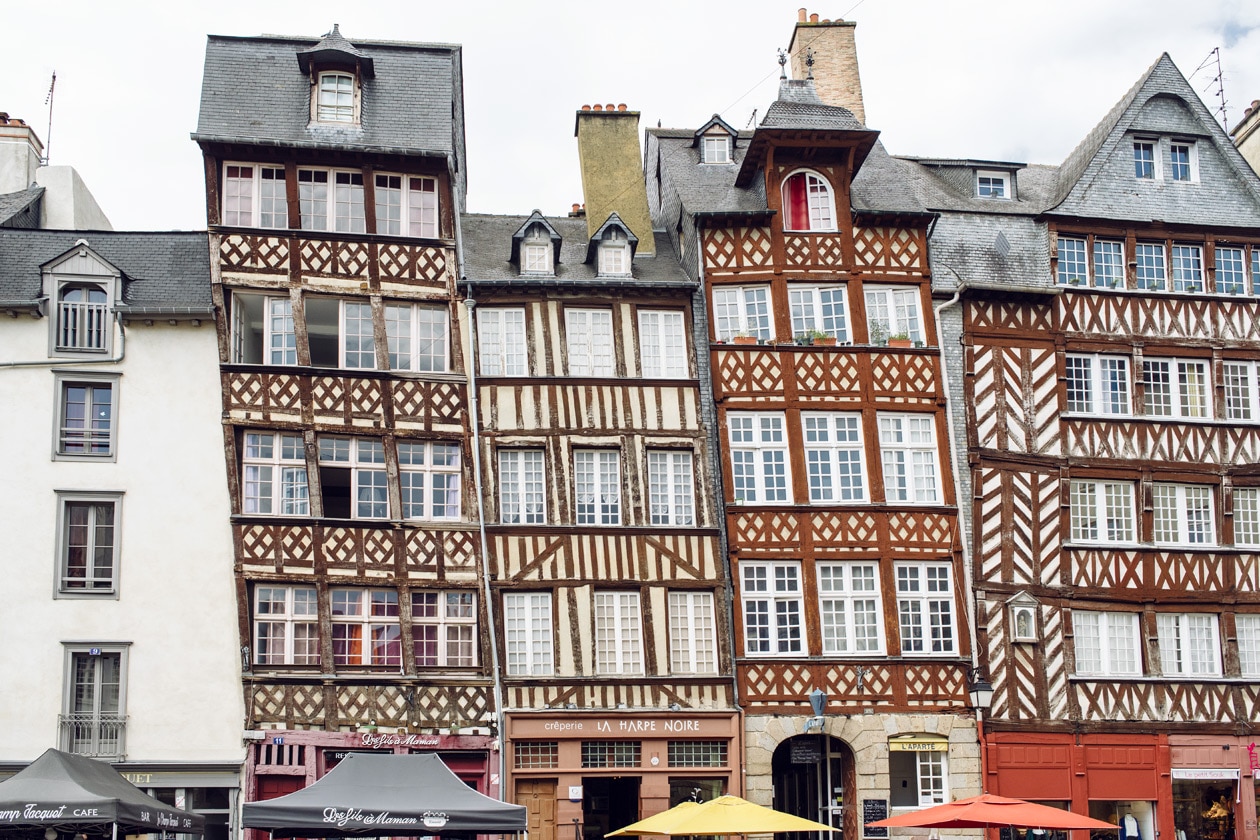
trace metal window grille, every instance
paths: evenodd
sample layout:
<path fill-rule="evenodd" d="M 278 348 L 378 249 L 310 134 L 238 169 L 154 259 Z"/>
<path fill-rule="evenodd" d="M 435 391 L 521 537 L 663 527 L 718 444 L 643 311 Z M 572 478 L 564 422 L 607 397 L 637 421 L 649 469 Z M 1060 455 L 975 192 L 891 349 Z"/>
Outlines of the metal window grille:
<path fill-rule="evenodd" d="M 727 764 L 727 741 L 669 741 L 667 747 L 668 767 L 719 767 Z"/>
<path fill-rule="evenodd" d="M 582 746 L 582 768 L 613 767 L 636 767 L 640 764 L 641 744 L 636 741 L 583 741 Z"/>
<path fill-rule="evenodd" d="M 514 767 L 518 769 L 535 769 L 556 768 L 558 764 L 558 741 L 527 741 L 514 743 Z"/>

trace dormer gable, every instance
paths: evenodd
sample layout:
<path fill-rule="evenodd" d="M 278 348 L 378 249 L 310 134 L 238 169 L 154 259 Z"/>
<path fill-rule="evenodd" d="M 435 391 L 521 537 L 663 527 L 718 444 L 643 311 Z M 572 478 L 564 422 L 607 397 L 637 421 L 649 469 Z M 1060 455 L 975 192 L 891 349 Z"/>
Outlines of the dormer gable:
<path fill-rule="evenodd" d="M 718 115 L 714 114 L 711 119 L 699 128 L 695 133 L 692 146 L 700 149 L 699 156 L 700 164 L 734 164 L 734 152 L 739 133 Z"/>
<path fill-rule="evenodd" d="M 41 265 L 41 297 L 46 303 L 50 321 L 49 354 L 59 356 L 73 356 L 109 353 L 112 348 L 115 314 L 123 292 L 123 276 L 121 271 L 94 251 L 85 239 L 79 239 L 71 249 Z"/>
<path fill-rule="evenodd" d="M 374 78 L 374 64 L 372 59 L 357 49 L 340 35 L 338 24 L 334 24 L 333 28 L 315 47 L 297 52 L 296 56 L 300 70 L 309 77 L 311 86 L 310 103 L 310 120 L 312 124 L 329 125 L 360 125 L 361 117 L 363 80 Z"/>
<path fill-rule="evenodd" d="M 513 235 L 510 260 L 522 275 L 554 275 L 561 251 L 562 237 L 550 222 L 537 209 L 532 214 Z"/>
<path fill-rule="evenodd" d="M 614 211 L 591 237 L 588 247 L 586 263 L 596 265 L 598 276 L 615 277 L 629 277 L 632 273 L 632 262 L 639 240 Z"/>

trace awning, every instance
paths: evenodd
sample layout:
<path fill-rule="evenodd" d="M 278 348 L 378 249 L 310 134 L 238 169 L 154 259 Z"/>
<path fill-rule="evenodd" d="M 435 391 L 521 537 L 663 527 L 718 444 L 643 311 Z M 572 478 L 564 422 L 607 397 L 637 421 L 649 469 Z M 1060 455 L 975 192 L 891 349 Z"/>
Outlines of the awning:
<path fill-rule="evenodd" d="M 0 784 L 0 836 L 35 833 L 50 828 L 67 833 L 82 833 L 90 835 L 133 834 L 156 832 L 204 834 L 204 817 L 172 807 L 147 795 L 127 781 L 107 763 L 50 748 L 25 769 Z"/>
<path fill-rule="evenodd" d="M 499 801 L 469 788 L 434 754 L 392 755 L 352 753 L 314 784 L 294 793 L 266 801 L 246 803 L 243 809 L 243 823 L 246 827 L 270 830 L 273 837 L 419 836 L 452 833 L 500 833 L 526 830 L 526 807 Z"/>

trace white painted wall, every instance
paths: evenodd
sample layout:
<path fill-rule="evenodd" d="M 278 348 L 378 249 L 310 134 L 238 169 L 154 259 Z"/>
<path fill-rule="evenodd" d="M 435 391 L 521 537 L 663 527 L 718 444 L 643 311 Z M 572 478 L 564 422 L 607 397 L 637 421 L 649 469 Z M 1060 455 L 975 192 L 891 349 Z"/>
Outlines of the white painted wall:
<path fill-rule="evenodd" d="M 39 165 L 42 152 L 42 146 L 31 128 L 19 123 L 15 124 L 0 119 L 0 194 L 26 190 L 35 180 L 35 173 Z"/>
<path fill-rule="evenodd" d="M 35 171 L 35 181 L 46 189 L 41 204 L 41 228 L 59 230 L 113 230 L 110 221 L 76 170 L 70 166 L 46 166 Z"/>
<path fill-rule="evenodd" d="M 64 641 L 131 642 L 126 687 L 127 761 L 236 762 L 243 760 L 243 715 L 231 541 L 220 416 L 221 406 L 214 324 L 127 326 L 125 359 L 118 365 L 7 367 L 4 362 L 47 359 L 49 320 L 24 316 L 0 320 L 0 436 L 6 451 L 0 520 L 0 592 L 0 761 L 28 761 L 58 742 L 58 716 L 63 707 Z M 96 600 L 55 600 L 57 490 L 123 491 L 119 597 Z M 54 369 L 121 371 L 117 419 L 119 431 L 116 463 L 54 462 Z"/>

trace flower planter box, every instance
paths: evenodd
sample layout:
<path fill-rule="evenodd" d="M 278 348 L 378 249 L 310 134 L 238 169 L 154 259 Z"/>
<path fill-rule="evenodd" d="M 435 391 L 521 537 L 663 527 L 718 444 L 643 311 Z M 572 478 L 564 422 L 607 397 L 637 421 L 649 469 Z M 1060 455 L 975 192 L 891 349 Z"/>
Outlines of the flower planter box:
<path fill-rule="evenodd" d="M 754 345 L 759 343 L 759 339 L 754 336 L 735 336 L 732 340 L 735 345 Z"/>

